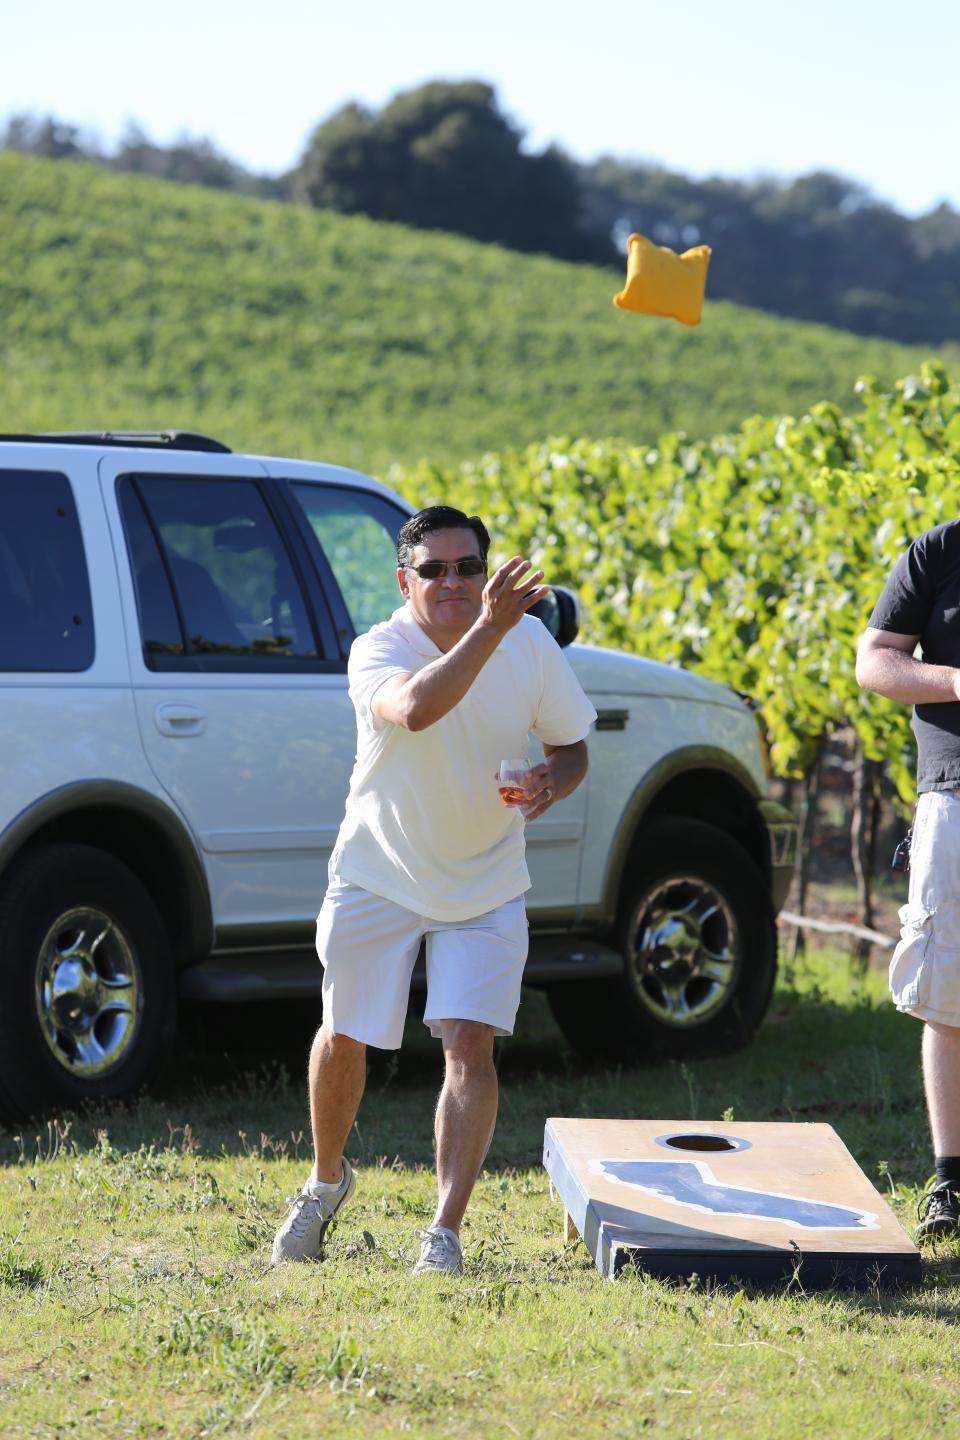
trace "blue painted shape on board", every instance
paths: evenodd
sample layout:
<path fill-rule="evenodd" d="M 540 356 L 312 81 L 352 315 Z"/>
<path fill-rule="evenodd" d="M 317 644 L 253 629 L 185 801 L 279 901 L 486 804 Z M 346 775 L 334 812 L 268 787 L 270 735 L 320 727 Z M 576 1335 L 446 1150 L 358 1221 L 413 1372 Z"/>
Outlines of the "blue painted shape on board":
<path fill-rule="evenodd" d="M 744 1217 L 798 1226 L 808 1229 L 878 1229 L 876 1215 L 864 1210 L 777 1192 L 758 1190 L 719 1182 L 706 1163 L 699 1161 L 644 1159 L 598 1159 L 590 1161 L 590 1169 L 616 1183 L 635 1188 L 677 1205 L 718 1216 Z"/>

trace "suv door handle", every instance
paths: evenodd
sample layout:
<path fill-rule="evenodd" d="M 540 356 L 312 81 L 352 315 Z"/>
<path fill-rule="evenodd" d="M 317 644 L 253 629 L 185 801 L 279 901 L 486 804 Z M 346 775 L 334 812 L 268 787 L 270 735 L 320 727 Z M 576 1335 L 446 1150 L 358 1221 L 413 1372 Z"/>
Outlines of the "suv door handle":
<path fill-rule="evenodd" d="M 155 713 L 156 727 L 161 734 L 177 738 L 202 735 L 206 728 L 206 717 L 203 711 L 193 705 L 164 703 L 156 706 Z"/>

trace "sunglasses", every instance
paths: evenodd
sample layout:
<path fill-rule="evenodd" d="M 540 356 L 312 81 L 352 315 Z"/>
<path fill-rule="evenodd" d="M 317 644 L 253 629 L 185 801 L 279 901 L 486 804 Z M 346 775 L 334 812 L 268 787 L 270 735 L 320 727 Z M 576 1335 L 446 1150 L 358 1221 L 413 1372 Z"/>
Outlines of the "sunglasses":
<path fill-rule="evenodd" d="M 487 566 L 485 561 L 477 557 L 473 557 L 451 562 L 429 561 L 416 565 L 409 565 L 403 568 L 415 571 L 423 581 L 445 578 L 449 570 L 453 569 L 460 578 L 472 578 L 487 574 Z"/>

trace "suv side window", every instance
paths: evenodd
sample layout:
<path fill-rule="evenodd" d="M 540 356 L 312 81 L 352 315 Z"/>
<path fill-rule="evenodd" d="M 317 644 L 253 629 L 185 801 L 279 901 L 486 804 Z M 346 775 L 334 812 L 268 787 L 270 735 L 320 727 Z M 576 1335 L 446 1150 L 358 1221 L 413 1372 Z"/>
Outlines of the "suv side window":
<path fill-rule="evenodd" d="M 59 472 L 0 470 L 0 671 L 81 672 L 93 665 L 95 646 L 91 600 L 82 534 L 68 477 Z"/>
<path fill-rule="evenodd" d="M 333 573 L 346 605 L 355 634 L 365 633 L 374 625 L 387 619 L 402 602 L 396 582 L 396 537 L 407 516 L 381 497 L 364 491 L 306 482 L 293 482 L 289 487 L 290 493 L 300 505 Z"/>
<path fill-rule="evenodd" d="M 256 482 L 230 479 L 139 475 L 122 479 L 119 497 L 136 590 L 146 664 L 152 668 L 229 669 L 271 668 L 292 669 L 321 656 L 292 560 Z"/>

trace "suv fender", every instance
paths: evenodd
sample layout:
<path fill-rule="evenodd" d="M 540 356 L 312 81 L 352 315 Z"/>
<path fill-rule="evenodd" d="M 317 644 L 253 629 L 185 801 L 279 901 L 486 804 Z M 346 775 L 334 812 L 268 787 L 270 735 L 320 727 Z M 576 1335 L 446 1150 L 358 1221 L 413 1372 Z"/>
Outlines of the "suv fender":
<path fill-rule="evenodd" d="M 151 896 L 164 921 L 178 969 L 201 962 L 211 951 L 214 933 L 209 894 L 202 859 L 192 835 L 183 820 L 158 797 L 132 784 L 105 779 L 92 779 L 58 787 L 19 813 L 0 835 L 0 882 L 14 860 L 45 843 L 80 843 L 116 857 L 134 873 Z"/>
<path fill-rule="evenodd" d="M 727 752 L 709 746 L 693 745 L 677 749 L 649 769 L 636 786 L 625 805 L 610 850 L 600 910 L 604 923 L 615 923 L 624 876 L 633 849 L 641 834 L 644 817 L 654 813 L 705 820 L 728 832 L 748 851 L 763 874 L 769 874 L 769 856 L 765 836 L 765 828 L 758 806 L 762 794 L 754 774 Z M 697 804 L 690 792 L 698 785 L 719 789 L 731 807 L 728 815 L 717 814 L 716 803 Z"/>

